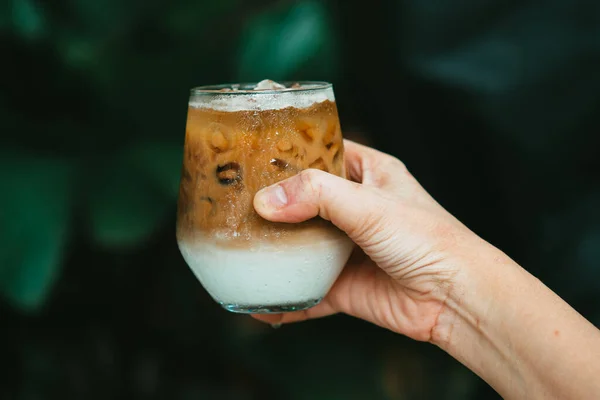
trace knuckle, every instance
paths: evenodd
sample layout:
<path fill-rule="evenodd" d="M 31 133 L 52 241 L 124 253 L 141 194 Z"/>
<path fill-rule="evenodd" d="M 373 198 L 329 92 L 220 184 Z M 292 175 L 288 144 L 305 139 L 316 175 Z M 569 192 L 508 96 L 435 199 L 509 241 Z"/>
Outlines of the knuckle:
<path fill-rule="evenodd" d="M 314 169 L 306 169 L 302 171 L 298 174 L 298 175 L 302 183 L 303 182 L 310 182 L 315 179 L 316 175 L 318 171 Z"/>
<path fill-rule="evenodd" d="M 408 170 L 406 166 L 401 160 L 396 157 L 389 155 L 388 155 L 385 160 L 385 165 L 386 163 L 387 167 L 402 171 L 406 171 L 407 172 Z"/>
<path fill-rule="evenodd" d="M 379 166 L 379 174 L 378 187 L 396 187 L 414 181 L 414 178 L 404 163 L 399 159 L 388 154 L 381 162 Z"/>
<path fill-rule="evenodd" d="M 301 171 L 298 175 L 298 181 L 302 187 L 309 187 L 313 186 L 314 182 L 316 181 L 315 172 L 314 170 L 309 169 Z"/>
<path fill-rule="evenodd" d="M 302 171 L 298 175 L 298 179 L 299 185 L 301 190 L 308 191 L 314 194 L 319 194 L 322 186 L 320 177 L 322 172 L 318 170 L 314 169 L 307 169 Z"/>
<path fill-rule="evenodd" d="M 391 183 L 397 181 L 397 178 L 402 177 L 406 175 L 410 175 L 404 163 L 395 157 L 384 153 L 382 153 L 377 157 L 366 160 L 363 165 L 364 176 L 368 178 L 362 183 L 366 183 L 372 186 L 382 188 L 387 186 Z"/>

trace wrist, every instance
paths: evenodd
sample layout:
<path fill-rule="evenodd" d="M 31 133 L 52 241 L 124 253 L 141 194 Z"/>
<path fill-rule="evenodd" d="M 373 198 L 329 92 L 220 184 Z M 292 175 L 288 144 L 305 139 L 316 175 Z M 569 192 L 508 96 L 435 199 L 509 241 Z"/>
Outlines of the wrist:
<path fill-rule="evenodd" d="M 497 284 L 506 285 L 504 278 L 499 277 L 508 275 L 505 270 L 503 275 L 501 269 L 513 269 L 518 266 L 511 260 L 489 244 L 482 242 L 475 245 L 471 244 L 464 246 L 469 248 L 468 254 L 456 255 L 451 262 L 456 273 L 445 295 L 444 302 L 435 325 L 432 330 L 431 343 L 443 348 L 451 344 L 454 338 L 459 334 L 460 330 L 455 332 L 455 328 L 462 327 L 469 327 L 478 331 L 482 330 L 490 315 L 493 315 L 494 303 L 498 302 L 498 297 L 501 293 Z"/>
<path fill-rule="evenodd" d="M 520 279 L 522 269 L 502 252 L 477 237 L 476 243 L 470 243 L 464 247 L 467 251 L 456 256 L 454 261 L 457 271 L 431 334 L 430 342 L 444 350 L 485 380 L 496 390 L 501 393 L 517 393 L 524 398 L 527 389 L 520 370 L 518 356 L 505 336 L 504 327 L 504 320 L 507 316 L 505 305 L 509 303 L 511 295 L 507 289 Z"/>
<path fill-rule="evenodd" d="M 460 266 L 431 334 L 431 341 L 457 359 L 487 382 L 505 398 L 592 398 L 600 389 L 600 385 L 596 378 L 600 371 L 597 361 L 600 357 L 600 337 L 598 330 L 549 289 L 499 250 L 482 241 L 478 244 L 469 244 L 476 250 L 459 259 Z"/>

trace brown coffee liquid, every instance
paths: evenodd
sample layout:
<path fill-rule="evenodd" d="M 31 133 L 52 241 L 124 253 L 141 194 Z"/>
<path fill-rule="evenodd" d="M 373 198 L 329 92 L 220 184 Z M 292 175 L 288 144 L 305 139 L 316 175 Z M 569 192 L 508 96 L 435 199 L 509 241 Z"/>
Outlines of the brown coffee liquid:
<path fill-rule="evenodd" d="M 318 218 L 298 224 L 272 223 L 259 216 L 253 208 L 253 198 L 260 189 L 292 176 L 305 169 L 314 168 L 345 177 L 342 136 L 335 102 L 325 101 L 306 108 L 299 109 L 291 107 L 277 110 L 231 112 L 189 107 L 178 207 L 178 223 L 177 234 L 179 240 L 191 239 L 199 232 L 204 237 L 212 237 L 226 245 L 250 245 L 252 240 L 292 240 L 300 235 L 309 238 L 322 232 L 329 236 L 336 235 L 340 233 L 328 222 Z"/>

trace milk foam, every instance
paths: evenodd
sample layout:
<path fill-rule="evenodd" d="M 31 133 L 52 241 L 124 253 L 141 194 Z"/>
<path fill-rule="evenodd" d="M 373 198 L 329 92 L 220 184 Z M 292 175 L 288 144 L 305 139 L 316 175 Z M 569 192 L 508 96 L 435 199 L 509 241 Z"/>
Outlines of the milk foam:
<path fill-rule="evenodd" d="M 319 299 L 325 296 L 339 275 L 349 257 L 354 244 L 347 238 L 342 239 L 302 244 L 290 245 L 262 244 L 249 249 L 224 248 L 208 242 L 179 243 L 179 247 L 185 260 L 204 287 L 215 300 L 223 304 L 247 306 L 261 306 L 295 304 Z"/>
<path fill-rule="evenodd" d="M 334 93 L 332 87 L 311 90 L 293 89 L 288 89 L 276 91 L 268 91 L 264 92 L 258 91 L 237 91 L 220 93 L 214 92 L 209 94 L 192 92 L 189 103 L 189 107 L 210 109 L 229 112 L 242 111 L 276 110 L 289 107 L 302 108 L 307 108 L 313 105 L 327 100 L 331 101 L 335 101 Z"/>

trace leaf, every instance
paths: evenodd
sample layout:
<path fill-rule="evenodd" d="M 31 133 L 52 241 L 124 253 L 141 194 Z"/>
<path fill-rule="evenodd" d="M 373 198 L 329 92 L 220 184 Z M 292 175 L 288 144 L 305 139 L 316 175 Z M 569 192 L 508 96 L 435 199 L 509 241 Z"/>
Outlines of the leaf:
<path fill-rule="evenodd" d="M 45 23 L 41 8 L 34 0 L 13 0 L 12 9 L 12 18 L 15 30 L 20 35 L 28 39 L 38 39 L 43 35 L 45 27 L 44 28 Z"/>
<path fill-rule="evenodd" d="M 329 27 L 327 11 L 322 3 L 313 1 L 306 1 L 292 4 L 283 9 L 274 9 L 259 15 L 246 26 L 242 35 L 243 39 L 240 50 L 237 77 L 239 81 L 256 80 L 267 78 L 278 80 L 288 79 L 305 65 L 321 57 L 328 57 L 333 53 L 332 47 L 332 33 Z"/>
<path fill-rule="evenodd" d="M 11 303 L 25 311 L 34 311 L 42 305 L 59 274 L 67 238 L 70 209 L 69 199 L 72 187 L 72 179 L 71 168 L 65 161 L 4 154 L 0 158 L 0 181 L 2 185 L 2 195 L 0 199 L 0 238 L 2 245 L 0 249 L 0 291 Z"/>
<path fill-rule="evenodd" d="M 173 169 L 176 164 L 179 171 L 182 165 L 169 157 L 173 155 L 168 151 L 161 153 L 156 145 L 141 145 L 141 147 L 129 149 L 108 159 L 102 166 L 90 191 L 90 224 L 92 237 L 99 244 L 106 247 L 128 247 L 138 245 L 146 240 L 159 228 L 175 205 Z"/>

